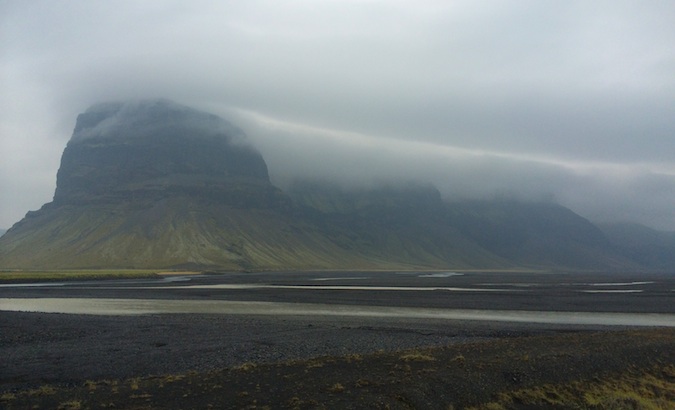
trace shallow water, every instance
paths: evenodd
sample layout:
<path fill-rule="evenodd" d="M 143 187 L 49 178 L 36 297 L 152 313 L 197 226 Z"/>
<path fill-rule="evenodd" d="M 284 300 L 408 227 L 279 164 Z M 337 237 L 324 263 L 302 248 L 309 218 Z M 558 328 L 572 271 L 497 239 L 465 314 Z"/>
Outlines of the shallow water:
<path fill-rule="evenodd" d="M 513 310 L 475 310 L 364 306 L 294 303 L 225 301 L 219 300 L 182 300 L 136 299 L 76 298 L 0 298 L 0 310 L 51 313 L 99 315 L 127 315 L 188 313 L 197 314 L 262 315 L 304 315 L 378 317 L 459 320 L 589 325 L 648 326 L 675 327 L 675 314 L 627 313 L 531 311 Z"/>

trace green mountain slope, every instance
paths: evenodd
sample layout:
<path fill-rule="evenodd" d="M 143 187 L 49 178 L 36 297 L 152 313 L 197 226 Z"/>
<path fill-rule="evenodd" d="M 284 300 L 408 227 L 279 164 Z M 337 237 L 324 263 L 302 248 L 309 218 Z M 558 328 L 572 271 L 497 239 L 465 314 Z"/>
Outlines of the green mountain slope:
<path fill-rule="evenodd" d="M 221 204 L 196 200 L 186 197 L 175 197 L 148 203 L 128 203 L 116 205 L 65 206 L 45 209 L 30 215 L 12 229 L 11 241 L 3 244 L 2 262 L 5 268 L 73 268 L 216 267 L 223 269 L 329 268 L 362 266 L 373 268 L 382 266 L 395 267 L 399 265 L 340 248 L 309 226 L 275 210 L 225 208 Z"/>

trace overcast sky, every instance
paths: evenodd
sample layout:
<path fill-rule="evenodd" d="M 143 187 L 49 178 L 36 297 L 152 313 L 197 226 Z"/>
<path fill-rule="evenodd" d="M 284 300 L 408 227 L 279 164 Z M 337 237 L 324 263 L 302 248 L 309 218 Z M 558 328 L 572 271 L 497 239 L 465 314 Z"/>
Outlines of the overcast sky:
<path fill-rule="evenodd" d="M 628 220 L 675 231 L 675 2 L 658 0 L 404 1 L 193 1 L 60 1 L 0 0 L 0 227 L 6 228 L 52 199 L 61 154 L 72 132 L 77 114 L 100 101 L 163 97 L 220 115 L 243 128 L 267 160 L 273 182 L 283 187 L 296 175 L 335 179 L 344 184 L 365 184 L 397 180 L 433 182 L 448 199 L 502 195 L 536 199 L 552 199 L 595 221 Z"/>

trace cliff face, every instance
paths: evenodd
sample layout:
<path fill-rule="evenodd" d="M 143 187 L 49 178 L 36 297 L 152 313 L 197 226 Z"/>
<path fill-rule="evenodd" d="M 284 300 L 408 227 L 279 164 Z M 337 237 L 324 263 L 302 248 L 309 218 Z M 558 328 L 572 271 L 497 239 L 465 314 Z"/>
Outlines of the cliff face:
<path fill-rule="evenodd" d="M 235 205 L 254 206 L 254 198 L 246 198 L 255 193 L 264 195 L 265 187 L 270 188 L 267 167 L 260 153 L 246 144 L 243 132 L 216 116 L 204 113 L 163 100 L 151 100 L 131 103 L 111 103 L 94 106 L 78 117 L 74 133 L 63 154 L 57 177 L 57 186 L 54 198 L 54 204 L 95 203 L 127 201 L 131 198 L 159 199 L 183 194 L 208 197 Z M 257 198 L 260 206 L 268 202 Z"/>

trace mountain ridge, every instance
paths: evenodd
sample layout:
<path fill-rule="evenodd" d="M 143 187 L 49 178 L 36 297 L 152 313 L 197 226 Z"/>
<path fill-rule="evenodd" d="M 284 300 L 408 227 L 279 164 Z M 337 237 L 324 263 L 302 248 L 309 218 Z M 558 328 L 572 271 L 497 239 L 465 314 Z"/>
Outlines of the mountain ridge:
<path fill-rule="evenodd" d="M 35 269 L 78 268 L 165 268 L 188 267 L 230 270 L 281 269 L 503 269 L 529 268 L 585 270 L 617 270 L 662 268 L 616 242 L 610 241 L 602 230 L 570 210 L 554 203 L 531 203 L 508 200 L 445 201 L 434 186 L 417 183 L 396 183 L 365 189 L 348 189 L 326 182 L 299 180 L 285 192 L 271 184 L 264 157 L 247 142 L 245 133 L 225 120 L 163 99 L 129 102 L 97 104 L 78 116 L 72 138 L 64 149 L 53 201 L 30 213 L 0 237 L 0 268 Z"/>
<path fill-rule="evenodd" d="M 675 266 L 675 232 L 669 231 L 661 231 L 638 224 L 632 223 L 604 223 L 598 225 L 602 231 L 615 248 L 619 249 L 621 253 L 627 255 L 632 259 L 644 266 L 649 266 L 658 270 L 666 271 Z"/>

